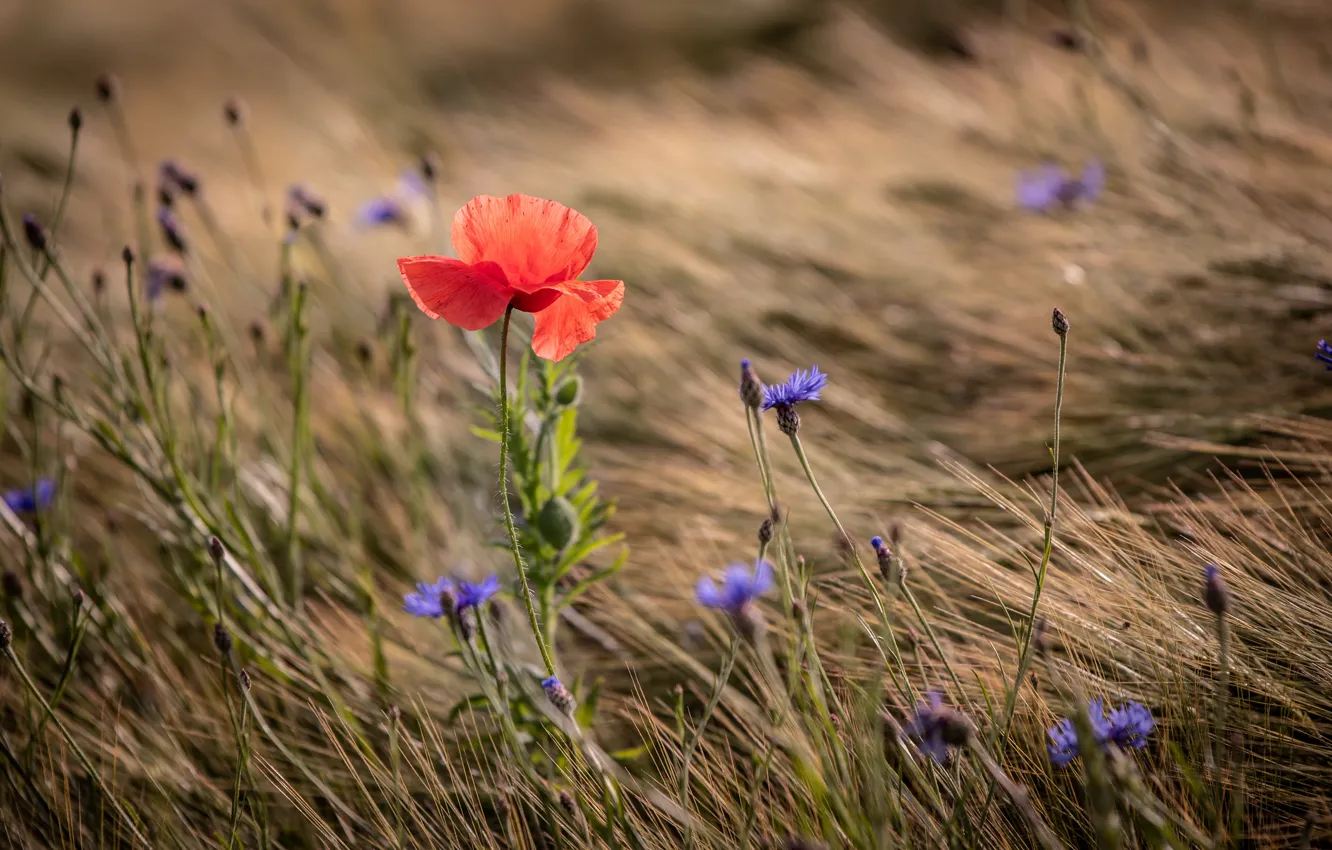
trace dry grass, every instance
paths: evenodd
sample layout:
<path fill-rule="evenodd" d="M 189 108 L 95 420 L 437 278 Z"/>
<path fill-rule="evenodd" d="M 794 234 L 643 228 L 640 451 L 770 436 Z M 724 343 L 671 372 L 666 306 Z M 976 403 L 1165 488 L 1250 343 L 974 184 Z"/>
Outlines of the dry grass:
<path fill-rule="evenodd" d="M 770 380 L 812 362 L 833 374 L 833 385 L 803 426 L 820 479 L 858 540 L 902 521 L 917 589 L 954 667 L 974 673 L 961 700 L 1002 693 L 1017 657 L 1007 618 L 1028 607 L 1032 581 L 1018 554 L 1039 548 L 1040 484 L 1011 483 L 1045 472 L 1056 351 L 1045 329 L 1053 302 L 1073 317 L 1063 451 L 1078 460 L 1043 608 L 1091 688 L 1148 702 L 1165 719 L 1151 762 L 1153 791 L 1197 825 L 1211 817 L 1172 753 L 1201 754 L 1214 660 L 1207 613 L 1197 602 L 1200 564 L 1222 564 L 1236 598 L 1232 679 L 1242 769 L 1202 781 L 1245 790 L 1248 835 L 1259 845 L 1289 844 L 1326 786 L 1329 618 L 1325 521 L 1332 390 L 1310 357 L 1329 298 L 1332 73 L 1308 32 L 1329 25 L 1317 6 L 1291 4 L 1269 25 L 1299 109 L 1281 103 L 1256 33 L 1239 18 L 1177 5 L 1097 4 L 1107 57 L 1169 127 L 1171 143 L 1086 60 L 1045 43 L 1061 15 L 1033 6 L 1022 31 L 959 9 L 976 61 L 924 55 L 838 4 L 824 21 L 775 38 L 772 27 L 808 4 L 772 2 L 773 15 L 709 18 L 726 4 L 694 4 L 659 18 L 534 0 L 520 4 L 328 4 L 321 19 L 284 5 L 163 3 L 111 14 L 100 3 L 24 4 L 0 15 L 0 101 L 9 116 L 0 145 L 6 211 L 49 214 L 63 176 L 64 111 L 80 100 L 89 114 L 62 252 L 77 279 L 107 268 L 131 235 L 126 169 L 88 83 L 105 66 L 119 71 L 143 172 L 168 155 L 197 167 L 230 246 L 203 240 L 192 294 L 242 337 L 253 320 L 267 329 L 263 349 L 237 359 L 237 420 L 248 458 L 237 491 L 281 526 L 288 382 L 266 310 L 277 279 L 275 240 L 218 113 L 227 95 L 246 98 L 269 196 L 296 179 L 314 183 L 334 209 L 318 252 L 303 244 L 294 260 L 313 297 L 315 476 L 328 486 L 304 529 L 317 571 L 309 616 L 295 628 L 327 656 L 316 664 L 270 625 L 248 636 L 258 699 L 281 734 L 255 745 L 279 846 L 392 845 L 399 815 L 421 847 L 446 838 L 501 846 L 457 811 L 495 811 L 498 787 L 529 794 L 481 751 L 470 770 L 442 717 L 467 686 L 440 635 L 393 612 L 406 584 L 458 561 L 503 566 L 487 547 L 493 460 L 467 431 L 480 372 L 451 329 L 421 324 L 417 410 L 431 465 L 423 526 L 405 420 L 390 389 L 387 338 L 375 333 L 398 255 L 442 246 L 442 223 L 407 234 L 353 232 L 348 212 L 423 149 L 444 155 L 443 211 L 480 192 L 521 191 L 560 199 L 588 213 L 602 232 L 595 276 L 626 279 L 630 297 L 587 357 L 583 439 L 635 552 L 629 568 L 579 609 L 603 632 L 565 647 L 575 669 L 606 678 L 606 748 L 656 742 L 640 764 L 671 788 L 679 747 L 664 694 L 678 680 L 705 701 L 721 624 L 698 624 L 690 592 L 699 572 L 745 557 L 765 509 L 734 388 L 736 359 L 750 355 Z M 234 756 L 207 630 L 198 538 L 92 441 L 13 417 L 6 427 L 4 482 L 24 480 L 31 446 L 72 461 L 65 555 L 102 610 L 62 709 L 86 748 L 174 845 L 193 846 L 224 826 Z M 778 479 L 801 553 L 815 566 L 819 629 L 849 699 L 880 665 L 858 622 L 869 602 L 788 453 L 777 452 Z M 766 685 L 757 677 L 727 696 L 695 764 L 713 825 L 743 821 L 753 752 L 769 733 L 754 708 Z M 1041 731 L 1062 710 L 1045 680 L 1019 703 L 1019 744 L 1008 763 L 1069 841 L 1088 838 L 1072 783 L 1043 763 Z M 1074 164 L 1094 154 L 1110 164 L 1107 198 L 1087 211 L 1034 218 L 1012 210 L 1013 172 L 1050 157 Z M 69 618 L 63 587 L 14 548 L 7 563 L 31 580 L 26 603 L 5 602 L 46 682 L 58 675 Z M 776 764 L 756 835 L 808 829 L 816 806 L 790 763 Z M 61 740 L 49 736 L 39 760 L 71 830 L 93 795 Z M 161 325 L 202 386 L 209 380 L 190 305 L 178 298 Z M 378 692 L 358 578 L 369 569 L 387 643 L 391 693 Z M 404 786 L 382 747 L 389 704 L 402 709 Z M 50 363 L 74 386 L 91 366 L 58 334 Z M 1007 809 L 985 826 L 992 845 L 1026 846 L 1020 819 Z M 19 741 L 32 707 L 6 696 L 3 732 Z M 943 659 L 915 649 L 916 685 L 941 683 Z M 618 33 L 597 61 L 534 61 L 560 46 L 587 54 Z M 632 813 L 653 842 L 673 841 L 643 806 Z M 115 286 L 106 314 L 123 328 L 127 309 Z M 1256 97 L 1257 116 L 1246 118 L 1235 74 Z M 362 370 L 353 347 L 370 339 L 375 362 Z M 1133 41 L 1144 40 L 1150 61 L 1134 64 Z M 339 812 L 315 776 L 352 811 Z"/>

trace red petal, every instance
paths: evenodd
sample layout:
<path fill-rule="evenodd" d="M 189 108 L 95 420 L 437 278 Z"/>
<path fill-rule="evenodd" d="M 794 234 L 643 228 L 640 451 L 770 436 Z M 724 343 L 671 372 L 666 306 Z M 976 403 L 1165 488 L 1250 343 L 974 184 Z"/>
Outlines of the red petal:
<path fill-rule="evenodd" d="M 575 281 L 559 282 L 551 287 L 565 292 L 552 305 L 535 314 L 535 328 L 532 341 L 533 352 L 544 359 L 558 361 L 571 353 L 578 345 L 595 338 L 597 324 L 611 317 L 620 308 L 624 295 L 624 284 L 620 281 Z"/>
<path fill-rule="evenodd" d="M 475 198 L 455 214 L 452 231 L 453 246 L 460 259 L 470 264 L 493 260 L 503 269 L 509 285 L 520 292 L 532 292 L 552 283 L 577 278 L 590 262 L 597 246 L 597 230 L 585 216 L 557 202 L 514 193 L 504 198 L 484 195 Z"/>
<path fill-rule="evenodd" d="M 472 266 L 455 259 L 436 256 L 412 256 L 398 259 L 398 265 L 402 278 L 418 307 L 432 319 L 443 319 L 448 323 L 466 330 L 478 330 L 494 323 L 502 316 L 514 293 L 495 279 L 498 271 Z"/>

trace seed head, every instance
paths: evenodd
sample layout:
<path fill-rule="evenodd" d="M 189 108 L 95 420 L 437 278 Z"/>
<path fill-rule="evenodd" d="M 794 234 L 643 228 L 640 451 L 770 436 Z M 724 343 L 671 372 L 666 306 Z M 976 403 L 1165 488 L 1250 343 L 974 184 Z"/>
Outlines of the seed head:
<path fill-rule="evenodd" d="M 120 88 L 118 80 L 115 76 L 106 72 L 104 72 L 97 77 L 95 84 L 95 89 L 98 100 L 104 104 L 108 104 L 118 99 Z"/>
<path fill-rule="evenodd" d="M 741 359 L 741 377 L 739 387 L 739 393 L 745 405 L 751 409 L 757 410 L 762 407 L 764 400 L 764 386 L 753 368 L 750 359 Z"/>
<path fill-rule="evenodd" d="M 774 524 L 772 518 L 768 517 L 763 520 L 758 529 L 758 539 L 761 546 L 766 546 L 772 541 L 774 533 Z"/>
<path fill-rule="evenodd" d="M 0 620 L 0 651 L 8 649 L 12 640 L 12 629 L 7 621 Z"/>
<path fill-rule="evenodd" d="M 214 624 L 213 635 L 213 642 L 219 653 L 225 657 L 230 655 L 233 649 L 233 639 L 221 621 Z"/>
<path fill-rule="evenodd" d="M 560 711 L 567 716 L 572 717 L 577 705 L 574 695 L 559 680 L 556 676 L 552 675 L 542 681 L 541 685 L 551 703 Z"/>
<path fill-rule="evenodd" d="M 1218 567 L 1213 564 L 1208 564 L 1204 570 L 1205 583 L 1203 596 L 1206 607 L 1214 614 L 1219 617 L 1224 616 L 1230 609 L 1231 600 L 1230 594 Z"/>
<path fill-rule="evenodd" d="M 234 127 L 238 126 L 242 121 L 246 112 L 244 103 L 239 98 L 231 97 L 224 103 L 223 112 L 224 117 L 228 125 Z"/>
<path fill-rule="evenodd" d="M 23 586 L 22 579 L 16 571 L 12 570 L 5 570 L 2 576 L 0 574 L 0 589 L 2 589 L 6 599 L 17 601 L 21 600 L 23 595 Z"/>
<path fill-rule="evenodd" d="M 30 213 L 25 213 L 22 218 L 22 224 L 26 241 L 35 251 L 41 252 L 45 250 L 47 243 L 47 237 L 45 229 L 35 216 Z"/>
<path fill-rule="evenodd" d="M 72 133 L 77 134 L 81 129 L 83 122 L 83 118 L 81 110 L 76 106 L 69 111 L 67 122 Z"/>
<path fill-rule="evenodd" d="M 1058 336 L 1063 337 L 1068 333 L 1070 325 L 1066 315 L 1057 307 L 1052 310 L 1052 329 Z"/>

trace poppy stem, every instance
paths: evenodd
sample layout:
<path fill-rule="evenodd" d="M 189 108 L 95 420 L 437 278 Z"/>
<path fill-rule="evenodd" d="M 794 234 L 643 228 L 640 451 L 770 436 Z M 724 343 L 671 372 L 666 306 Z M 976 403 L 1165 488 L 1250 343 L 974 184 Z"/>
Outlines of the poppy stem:
<path fill-rule="evenodd" d="M 537 613 L 535 599 L 528 580 L 526 567 L 522 554 L 509 497 L 508 478 L 508 461 L 510 438 L 510 404 L 507 382 L 507 358 L 509 334 L 513 307 L 511 303 L 505 311 L 501 333 L 499 360 L 500 429 L 501 439 L 500 477 L 501 496 L 505 525 L 532 631 L 541 653 L 543 662 L 548 676 L 557 675 L 550 649 L 546 642 Z"/>

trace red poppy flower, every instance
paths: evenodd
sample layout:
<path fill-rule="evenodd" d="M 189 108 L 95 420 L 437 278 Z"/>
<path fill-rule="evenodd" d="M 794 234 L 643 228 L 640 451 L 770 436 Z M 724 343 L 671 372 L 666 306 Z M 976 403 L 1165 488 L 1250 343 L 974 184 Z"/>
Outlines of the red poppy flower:
<path fill-rule="evenodd" d="M 509 306 L 536 315 L 532 345 L 535 354 L 549 360 L 561 360 L 579 345 L 594 338 L 596 325 L 618 311 L 624 296 L 624 282 L 609 280 L 584 281 L 577 278 L 590 262 L 597 245 L 597 230 L 585 216 L 557 202 L 516 194 L 503 198 L 483 195 L 476 197 L 455 214 L 451 237 L 458 259 L 427 255 L 398 259 L 399 272 L 416 304 L 429 316 L 467 330 L 479 330 L 499 320 Z"/>

